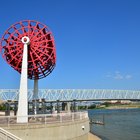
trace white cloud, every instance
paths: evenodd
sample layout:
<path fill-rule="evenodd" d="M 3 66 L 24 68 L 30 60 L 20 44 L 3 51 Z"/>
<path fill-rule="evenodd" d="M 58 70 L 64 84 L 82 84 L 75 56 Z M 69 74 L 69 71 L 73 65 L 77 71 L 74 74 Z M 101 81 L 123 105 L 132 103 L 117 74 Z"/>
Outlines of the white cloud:
<path fill-rule="evenodd" d="M 133 76 L 128 74 L 128 75 L 125 76 L 125 79 L 132 79 Z"/>
<path fill-rule="evenodd" d="M 128 80 L 133 78 L 134 77 L 130 74 L 122 74 L 121 72 L 117 71 L 116 71 L 112 74 L 110 73 L 105 76 L 108 78 L 112 78 L 116 80 Z"/>
<path fill-rule="evenodd" d="M 116 72 L 113 77 L 115 79 L 120 80 L 124 79 L 124 76 L 117 72 Z"/>
<path fill-rule="evenodd" d="M 105 76 L 109 78 L 113 76 L 111 74 L 107 74 L 107 75 Z"/>

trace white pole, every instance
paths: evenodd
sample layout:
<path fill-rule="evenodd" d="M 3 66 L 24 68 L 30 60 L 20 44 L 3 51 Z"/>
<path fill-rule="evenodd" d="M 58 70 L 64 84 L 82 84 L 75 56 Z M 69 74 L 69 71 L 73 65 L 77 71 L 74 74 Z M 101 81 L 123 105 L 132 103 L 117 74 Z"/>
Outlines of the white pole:
<path fill-rule="evenodd" d="M 34 91 L 33 95 L 34 103 L 34 113 L 36 116 L 37 112 L 37 106 L 38 92 L 38 80 L 36 78 L 34 81 Z"/>
<path fill-rule="evenodd" d="M 27 123 L 28 121 L 28 115 L 27 117 L 28 113 L 28 76 L 27 78 L 28 74 L 28 45 L 30 42 L 29 38 L 25 36 L 24 36 L 21 41 L 22 41 L 22 42 L 24 45 L 23 53 L 22 66 L 21 75 L 20 84 L 19 97 L 18 104 L 17 119 L 17 123 Z"/>

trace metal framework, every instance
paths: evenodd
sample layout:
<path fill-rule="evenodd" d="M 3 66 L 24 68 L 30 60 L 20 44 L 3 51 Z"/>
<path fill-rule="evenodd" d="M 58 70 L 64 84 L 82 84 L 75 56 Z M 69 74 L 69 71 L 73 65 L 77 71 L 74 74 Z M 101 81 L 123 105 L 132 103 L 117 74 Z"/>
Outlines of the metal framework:
<path fill-rule="evenodd" d="M 56 62 L 56 54 L 54 40 L 53 36 L 51 32 L 47 26 L 37 21 L 27 20 L 24 21 L 21 21 L 13 25 L 7 30 L 5 32 L 1 40 L 0 47 L 1 45 L 3 59 L 4 58 L 7 62 L 8 64 L 20 73 L 21 73 L 22 60 L 23 56 L 23 44 L 21 40 L 24 36 L 25 36 L 29 37 L 30 41 L 30 45 L 28 47 L 28 78 L 31 79 L 40 79 L 45 77 L 51 73 L 55 66 Z"/>
<path fill-rule="evenodd" d="M 61 101 L 81 100 L 85 101 L 88 100 L 107 100 L 111 99 L 113 100 L 117 99 L 124 100 L 140 100 L 140 91 L 126 90 L 114 90 L 108 89 L 110 90 L 102 89 L 39 89 L 38 94 L 38 98 L 40 99 L 44 99 L 49 102 L 54 101 L 60 100 Z M 0 100 L 12 100 L 12 101 L 16 100 L 16 101 L 18 100 L 19 90 L 17 89 L 0 89 Z M 29 101 L 33 99 L 33 90 L 29 89 L 28 92 L 28 99 Z"/>
<path fill-rule="evenodd" d="M 56 54 L 53 35 L 46 25 L 43 24 L 37 21 L 28 20 L 24 20 L 12 25 L 9 29 L 6 30 L 1 40 L 0 41 L 0 50 L 2 53 L 3 58 L 7 61 L 8 64 L 21 74 L 20 87 L 18 102 L 17 122 L 21 123 L 25 123 L 29 122 L 27 117 L 23 117 L 23 118 L 20 116 L 27 116 L 28 112 L 28 83 L 28 79 L 26 78 L 33 79 L 35 83 L 34 90 L 34 97 L 37 97 L 38 87 L 38 82 L 37 80 L 45 77 L 51 73 L 55 66 L 56 62 Z"/>

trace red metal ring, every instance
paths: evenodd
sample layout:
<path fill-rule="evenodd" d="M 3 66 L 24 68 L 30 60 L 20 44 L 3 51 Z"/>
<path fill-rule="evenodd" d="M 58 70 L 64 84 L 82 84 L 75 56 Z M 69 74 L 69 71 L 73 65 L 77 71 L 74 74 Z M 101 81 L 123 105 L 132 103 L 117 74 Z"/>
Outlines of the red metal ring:
<path fill-rule="evenodd" d="M 30 20 L 24 20 L 26 21 L 21 21 L 13 25 L 7 30 L 5 32 L 2 38 L 0 43 L 1 45 L 1 50 L 3 58 L 7 61 L 8 64 L 20 73 L 21 73 L 22 60 L 23 54 L 23 44 L 21 40 L 23 36 L 26 36 L 30 38 L 30 43 L 28 47 L 28 78 L 31 79 L 40 79 L 45 77 L 51 73 L 54 68 L 56 64 L 56 52 L 53 35 L 47 26 L 39 22 Z"/>

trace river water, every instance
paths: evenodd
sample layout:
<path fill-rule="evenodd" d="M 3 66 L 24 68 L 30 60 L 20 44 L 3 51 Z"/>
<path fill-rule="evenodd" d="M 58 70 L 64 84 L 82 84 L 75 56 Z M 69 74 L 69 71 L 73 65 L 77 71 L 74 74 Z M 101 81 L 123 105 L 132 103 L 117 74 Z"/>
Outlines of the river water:
<path fill-rule="evenodd" d="M 104 121 L 105 124 L 104 125 L 90 124 L 91 132 L 97 135 L 103 140 L 140 140 L 140 109 L 112 109 L 108 110 L 104 109 L 102 110 L 99 109 L 95 110 L 89 110 L 89 118 L 92 119 L 97 120 Z"/>

